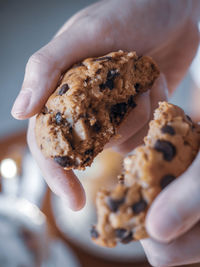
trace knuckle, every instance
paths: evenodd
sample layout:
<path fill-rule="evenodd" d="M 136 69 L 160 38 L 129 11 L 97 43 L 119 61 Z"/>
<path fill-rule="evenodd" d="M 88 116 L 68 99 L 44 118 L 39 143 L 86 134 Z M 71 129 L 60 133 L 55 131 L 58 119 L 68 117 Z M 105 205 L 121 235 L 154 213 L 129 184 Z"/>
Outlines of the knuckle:
<path fill-rule="evenodd" d="M 92 17 L 87 18 L 88 22 L 88 32 L 91 37 L 96 40 L 99 40 L 99 42 L 103 42 L 106 47 L 109 47 L 113 46 L 114 40 L 114 34 L 115 30 L 110 22 L 108 24 L 106 20 L 101 20 L 100 18 L 91 16 Z"/>
<path fill-rule="evenodd" d="M 29 58 L 27 65 L 27 67 L 28 67 L 36 65 L 46 65 L 48 64 L 50 60 L 45 54 L 45 53 L 39 51 L 35 53 Z"/>

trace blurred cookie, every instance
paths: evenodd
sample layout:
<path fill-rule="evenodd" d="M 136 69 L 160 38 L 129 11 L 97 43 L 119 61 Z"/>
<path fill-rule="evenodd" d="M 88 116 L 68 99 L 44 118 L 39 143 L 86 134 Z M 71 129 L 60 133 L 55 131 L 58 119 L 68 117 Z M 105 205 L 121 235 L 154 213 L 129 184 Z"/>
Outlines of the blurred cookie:
<path fill-rule="evenodd" d="M 187 169 L 195 157 L 199 149 L 200 141 L 200 126 L 196 124 L 185 114 L 181 108 L 166 102 L 159 102 L 159 108 L 155 110 L 154 119 L 150 123 L 150 127 L 147 135 L 144 140 L 144 145 L 138 147 L 134 150 L 133 154 L 126 157 L 123 162 L 124 170 L 119 180 L 119 184 L 112 190 L 103 190 L 98 193 L 96 202 L 98 217 L 98 222 L 96 226 L 91 229 L 91 235 L 93 240 L 99 245 L 111 247 L 115 246 L 117 242 L 126 243 L 135 240 L 139 240 L 148 237 L 145 227 L 145 218 L 148 210 L 152 202 L 162 189 L 172 182 Z"/>

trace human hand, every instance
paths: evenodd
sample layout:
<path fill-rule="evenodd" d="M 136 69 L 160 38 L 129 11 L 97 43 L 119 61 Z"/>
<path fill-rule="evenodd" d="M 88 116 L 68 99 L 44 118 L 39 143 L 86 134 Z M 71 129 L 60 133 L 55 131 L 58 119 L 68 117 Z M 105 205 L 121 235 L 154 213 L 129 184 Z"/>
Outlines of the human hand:
<path fill-rule="evenodd" d="M 62 73 L 68 69 L 71 65 L 87 57 L 98 56 L 120 49 L 130 51 L 136 50 L 138 55 L 147 54 L 152 56 L 159 65 L 161 71 L 165 74 L 170 90 L 173 90 L 185 73 L 195 53 L 198 43 L 198 34 L 196 22 L 193 20 L 190 6 L 191 1 L 176 1 L 176 9 L 173 1 L 138 1 L 128 0 L 123 2 L 123 9 L 120 0 L 112 0 L 99 2 L 79 12 L 68 21 L 48 44 L 32 55 L 27 63 L 24 80 L 21 91 L 16 101 L 12 110 L 13 116 L 18 119 L 25 119 L 30 118 L 28 133 L 28 144 L 33 155 L 36 159 L 50 188 L 57 194 L 68 201 L 71 208 L 76 210 L 82 208 L 85 201 L 85 197 L 83 189 L 80 183 L 72 171 L 66 171 L 60 168 L 53 160 L 44 158 L 36 144 L 34 133 L 34 124 L 35 119 L 33 116 L 39 112 L 51 94 L 55 89 L 57 83 Z M 165 99 L 165 87 L 164 78 L 162 77 L 150 92 L 145 93 L 137 98 L 137 106 L 119 130 L 122 136 L 117 143 L 110 143 L 115 147 L 117 144 L 117 149 L 122 152 L 130 151 L 142 138 L 147 128 L 148 122 L 154 109 L 157 105 L 157 101 Z"/>
<path fill-rule="evenodd" d="M 159 195 L 153 203 L 147 215 L 146 224 L 147 229 L 152 238 L 143 240 L 141 241 L 149 261 L 152 265 L 158 267 L 175 266 L 185 264 L 195 263 L 200 261 L 200 193 L 199 195 L 200 187 L 200 153 L 199 153 L 189 169 L 163 191 Z"/>

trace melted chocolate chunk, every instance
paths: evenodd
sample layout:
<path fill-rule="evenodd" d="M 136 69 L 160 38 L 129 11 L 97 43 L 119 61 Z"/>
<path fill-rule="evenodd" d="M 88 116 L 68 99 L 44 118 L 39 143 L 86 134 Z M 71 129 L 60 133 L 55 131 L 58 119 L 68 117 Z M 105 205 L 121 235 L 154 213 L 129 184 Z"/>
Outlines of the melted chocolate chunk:
<path fill-rule="evenodd" d="M 99 234 L 95 227 L 96 226 L 92 226 L 92 229 L 91 227 L 90 233 L 91 237 L 95 239 L 99 237 Z"/>
<path fill-rule="evenodd" d="M 164 135 L 166 133 L 171 135 L 175 135 L 175 131 L 173 127 L 169 125 L 166 125 L 161 128 L 161 131 Z"/>
<path fill-rule="evenodd" d="M 92 79 L 89 77 L 87 77 L 85 80 L 86 84 L 87 83 Z"/>
<path fill-rule="evenodd" d="M 160 185 L 162 189 L 163 189 L 176 179 L 176 177 L 175 176 L 171 174 L 166 174 L 168 175 L 163 176 L 160 182 Z"/>
<path fill-rule="evenodd" d="M 62 114 L 59 112 L 57 112 L 55 116 L 56 124 L 60 125 L 62 121 Z"/>
<path fill-rule="evenodd" d="M 119 210 L 120 205 L 121 205 L 123 204 L 125 200 L 124 197 L 121 199 L 113 199 L 110 197 L 108 197 L 107 200 L 107 204 L 111 211 L 113 212 L 117 212 L 118 208 Z"/>
<path fill-rule="evenodd" d="M 62 95 L 66 93 L 69 89 L 69 87 L 67 83 L 65 84 L 63 84 L 58 93 L 60 95 Z"/>
<path fill-rule="evenodd" d="M 100 91 L 102 91 L 106 89 L 107 88 L 109 88 L 111 91 L 114 87 L 114 81 L 112 80 L 107 80 L 106 82 L 99 85 L 100 89 Z"/>
<path fill-rule="evenodd" d="M 128 100 L 128 106 L 133 108 L 137 106 L 134 100 L 134 96 L 132 95 L 131 95 Z"/>
<path fill-rule="evenodd" d="M 132 232 L 123 228 L 119 228 L 115 230 L 115 234 L 117 238 L 118 238 L 120 242 L 126 244 L 133 240 L 132 233 Z"/>
<path fill-rule="evenodd" d="M 89 149 L 85 151 L 85 155 L 93 155 L 94 149 Z"/>
<path fill-rule="evenodd" d="M 138 214 L 143 211 L 147 208 L 147 202 L 143 199 L 140 200 L 132 205 L 132 209 L 135 214 Z"/>
<path fill-rule="evenodd" d="M 93 59 L 93 61 L 100 61 L 107 60 L 108 61 L 112 59 L 112 57 L 110 56 L 104 56 L 106 57 L 102 57 Z"/>
<path fill-rule="evenodd" d="M 176 154 L 176 149 L 174 145 L 170 142 L 165 140 L 157 140 L 154 146 L 154 147 L 157 151 L 162 153 L 163 154 L 163 158 L 167 161 L 171 161 L 174 157 Z"/>
<path fill-rule="evenodd" d="M 94 131 L 98 133 L 101 129 L 101 124 L 98 122 L 97 122 L 93 125 L 93 129 L 96 130 Z"/>
<path fill-rule="evenodd" d="M 96 74 L 100 74 L 101 73 L 101 69 L 98 69 L 96 72 Z"/>
<path fill-rule="evenodd" d="M 70 157 L 66 156 L 55 156 L 54 159 L 54 161 L 60 165 L 60 166 L 65 167 L 71 167 L 72 165 L 72 163 Z"/>
<path fill-rule="evenodd" d="M 116 69 L 111 69 L 113 70 L 108 71 L 107 75 L 107 79 L 106 82 L 99 85 L 100 89 L 100 91 L 102 91 L 106 89 L 107 88 L 109 88 L 111 91 L 114 87 L 114 80 L 118 75 L 119 77 L 119 74 Z"/>
<path fill-rule="evenodd" d="M 88 163 L 91 159 L 92 158 L 88 157 L 83 161 L 83 165 L 84 164 Z"/>
<path fill-rule="evenodd" d="M 110 114 L 110 118 L 111 122 L 113 121 L 118 124 L 119 124 L 125 115 L 127 111 L 127 103 L 123 102 L 112 106 L 111 109 Z"/>
<path fill-rule="evenodd" d="M 135 83 L 134 87 L 135 87 L 136 92 L 139 93 L 140 84 L 139 83 Z"/>
<path fill-rule="evenodd" d="M 192 124 L 193 122 L 189 115 L 186 115 L 187 118 Z"/>
<path fill-rule="evenodd" d="M 115 233 L 116 237 L 121 239 L 121 238 L 125 237 L 124 236 L 127 232 L 127 230 L 123 228 L 117 228 L 119 229 L 115 229 Z"/>

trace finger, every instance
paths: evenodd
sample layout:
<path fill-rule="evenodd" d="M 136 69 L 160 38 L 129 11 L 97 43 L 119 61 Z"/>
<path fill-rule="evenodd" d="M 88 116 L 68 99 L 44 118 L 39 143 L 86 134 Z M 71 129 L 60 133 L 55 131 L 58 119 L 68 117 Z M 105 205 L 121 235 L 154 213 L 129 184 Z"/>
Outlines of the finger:
<path fill-rule="evenodd" d="M 62 33 L 56 37 L 49 43 L 38 51 L 32 56 L 30 58 L 27 64 L 25 72 L 24 80 L 21 91 L 16 100 L 12 109 L 12 115 L 18 119 L 25 119 L 30 117 L 39 112 L 46 101 L 55 88 L 62 72 L 69 68 L 72 64 L 87 57 L 100 55 L 111 51 L 113 40 L 111 36 L 109 36 L 109 32 L 105 25 L 105 29 L 95 22 L 95 18 L 91 24 L 89 19 L 87 17 L 78 20 Z M 104 36 L 104 38 L 99 38 L 99 36 Z"/>
<path fill-rule="evenodd" d="M 143 141 L 143 139 L 147 132 L 149 127 L 149 120 L 153 118 L 154 111 L 158 106 L 158 102 L 166 100 L 168 92 L 167 86 L 165 78 L 162 73 L 156 81 L 150 92 L 150 94 L 146 94 L 145 97 L 143 96 L 138 97 L 137 107 L 131 112 L 127 119 L 122 125 L 119 130 L 119 133 L 122 137 L 115 141 L 114 138 L 111 144 L 114 146 L 114 149 L 123 154 L 127 153 L 134 149 L 138 145 L 140 145 Z"/>
<path fill-rule="evenodd" d="M 200 218 L 200 154 L 199 152 L 196 158 L 187 171 L 171 184 L 158 196 L 152 205 L 147 215 L 146 223 L 149 234 L 154 238 L 163 242 L 167 242 L 176 238 L 181 235 L 193 226 Z"/>
<path fill-rule="evenodd" d="M 35 138 L 34 130 L 35 124 L 35 117 L 30 119 L 27 138 L 30 149 L 39 166 L 46 181 L 52 191 L 67 202 L 69 207 L 74 210 L 79 210 L 84 206 L 85 202 L 85 195 L 84 190 L 81 184 L 75 175 L 72 171 L 67 171 L 62 168 L 51 159 L 44 158 L 43 154 L 41 152 L 37 146 Z"/>
<path fill-rule="evenodd" d="M 140 241 L 144 249 L 149 262 L 152 266 L 159 267 L 175 266 L 189 264 L 196 263 L 200 261 L 200 222 L 195 227 L 185 234 L 176 240 L 170 243 L 166 244 L 160 243 L 152 239 L 146 239 Z"/>

